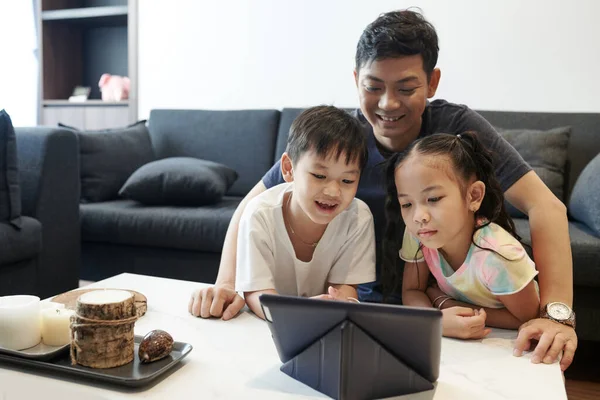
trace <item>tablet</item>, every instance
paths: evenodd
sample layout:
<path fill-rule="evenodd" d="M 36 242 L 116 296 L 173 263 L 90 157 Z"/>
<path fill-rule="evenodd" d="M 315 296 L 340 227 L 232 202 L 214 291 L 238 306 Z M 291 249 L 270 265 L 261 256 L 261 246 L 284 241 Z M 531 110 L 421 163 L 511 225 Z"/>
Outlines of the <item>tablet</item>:
<path fill-rule="evenodd" d="M 431 382 L 435 382 L 439 375 L 442 329 L 442 312 L 436 309 L 369 303 L 356 303 L 267 294 L 262 294 L 259 299 L 281 361 L 285 363 L 293 358 L 313 343 L 345 320 L 351 321 L 389 352 Z"/>

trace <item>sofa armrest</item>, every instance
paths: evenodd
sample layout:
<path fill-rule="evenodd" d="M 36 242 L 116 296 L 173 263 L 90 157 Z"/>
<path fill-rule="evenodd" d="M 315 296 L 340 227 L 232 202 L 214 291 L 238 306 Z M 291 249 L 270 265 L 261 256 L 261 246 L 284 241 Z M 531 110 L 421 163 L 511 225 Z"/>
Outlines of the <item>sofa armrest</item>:
<path fill-rule="evenodd" d="M 37 292 L 40 297 L 45 298 L 78 287 L 80 258 L 79 199 L 80 195 L 79 154 L 77 137 L 75 133 L 67 130 L 47 127 L 36 127 L 32 128 L 15 128 L 19 166 L 22 204 L 22 214 L 37 219 L 42 225 L 42 249 L 38 263 L 37 280 Z"/>

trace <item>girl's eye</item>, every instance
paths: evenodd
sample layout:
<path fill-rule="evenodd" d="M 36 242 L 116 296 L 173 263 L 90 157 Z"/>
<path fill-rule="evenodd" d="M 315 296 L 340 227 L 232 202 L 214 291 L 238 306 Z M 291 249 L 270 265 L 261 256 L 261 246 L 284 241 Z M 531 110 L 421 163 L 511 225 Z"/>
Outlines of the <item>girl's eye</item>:
<path fill-rule="evenodd" d="M 356 181 L 352 180 L 345 179 L 341 181 L 346 184 L 350 184 L 349 185 L 354 183 Z"/>
<path fill-rule="evenodd" d="M 314 174 L 314 173 L 312 174 L 315 178 L 320 180 L 325 179 L 325 176 L 324 175 Z"/>
<path fill-rule="evenodd" d="M 406 209 L 410 208 L 411 204 L 412 203 L 404 203 L 406 204 L 401 204 L 401 208 Z"/>
<path fill-rule="evenodd" d="M 432 197 L 427 200 L 430 202 L 435 203 L 441 200 L 442 197 Z"/>

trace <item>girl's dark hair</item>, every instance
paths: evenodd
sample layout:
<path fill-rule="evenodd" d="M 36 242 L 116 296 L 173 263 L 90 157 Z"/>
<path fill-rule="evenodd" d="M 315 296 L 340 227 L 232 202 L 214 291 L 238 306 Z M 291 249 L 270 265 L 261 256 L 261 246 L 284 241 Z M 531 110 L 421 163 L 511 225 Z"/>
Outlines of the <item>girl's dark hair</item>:
<path fill-rule="evenodd" d="M 414 55 L 421 55 L 423 59 L 423 68 L 429 78 L 437 63 L 439 50 L 437 33 L 433 25 L 426 20 L 420 12 L 408 9 L 383 13 L 374 21 L 365 28 L 358 42 L 355 58 L 355 67 L 357 72 L 367 64 L 377 60 Z"/>
<path fill-rule="evenodd" d="M 308 151 L 315 151 L 319 157 L 326 157 L 330 155 L 338 158 L 344 153 L 346 164 L 357 162 L 362 171 L 368 160 L 368 151 L 366 137 L 363 128 L 358 119 L 342 109 L 332 106 L 321 105 L 309 108 L 303 111 L 292 123 L 288 137 L 286 151 L 294 163 L 298 161 L 303 154 Z"/>
<path fill-rule="evenodd" d="M 397 231 L 404 225 L 400 223 L 402 217 L 395 182 L 395 172 L 399 165 L 412 154 L 447 157 L 449 158 L 455 175 L 459 182 L 467 183 L 474 177 L 485 184 L 486 192 L 480 207 L 475 213 L 475 218 L 485 218 L 487 222 L 474 228 L 473 237 L 476 231 L 492 222 L 498 224 L 518 240 L 522 240 L 516 232 L 514 223 L 506 211 L 503 193 L 495 174 L 493 155 L 479 140 L 475 132 L 466 132 L 458 135 L 444 134 L 433 134 L 415 141 L 406 149 L 402 152 L 396 153 L 387 161 L 385 171 L 387 193 L 385 202 L 386 226 L 383 241 L 383 251 L 384 257 L 382 269 L 382 279 L 384 291 L 388 295 L 398 290 L 401 282 L 402 272 L 398 265 L 398 251 L 400 247 L 403 233 Z M 472 239 L 474 245 L 485 250 L 494 250 L 480 247 Z"/>

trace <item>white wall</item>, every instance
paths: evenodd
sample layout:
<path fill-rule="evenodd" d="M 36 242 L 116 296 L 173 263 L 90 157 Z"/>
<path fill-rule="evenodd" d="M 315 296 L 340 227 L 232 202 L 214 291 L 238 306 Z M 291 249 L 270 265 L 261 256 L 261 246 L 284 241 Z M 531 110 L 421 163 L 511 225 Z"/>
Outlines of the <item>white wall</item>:
<path fill-rule="evenodd" d="M 14 126 L 35 126 L 37 122 L 37 112 L 38 78 L 37 60 L 34 52 L 37 46 L 33 10 L 33 1 L 0 0 L 0 40 L 1 44 L 0 69 L 0 110 L 4 108 L 10 116 Z"/>
<path fill-rule="evenodd" d="M 139 117 L 146 118 L 152 108 L 188 108 L 223 109 L 304 107 L 324 103 L 345 107 L 357 106 L 357 98 L 352 74 L 356 44 L 363 29 L 382 12 L 418 5 L 438 30 L 441 51 L 438 65 L 443 72 L 437 97 L 467 104 L 473 108 L 495 110 L 600 112 L 600 78 L 597 74 L 600 64 L 600 2 L 593 0 L 496 0 L 492 1 L 462 0 L 443 1 L 427 0 L 400 1 L 386 0 L 353 1 L 343 0 L 222 0 L 215 2 L 188 0 L 140 0 L 139 9 Z"/>

